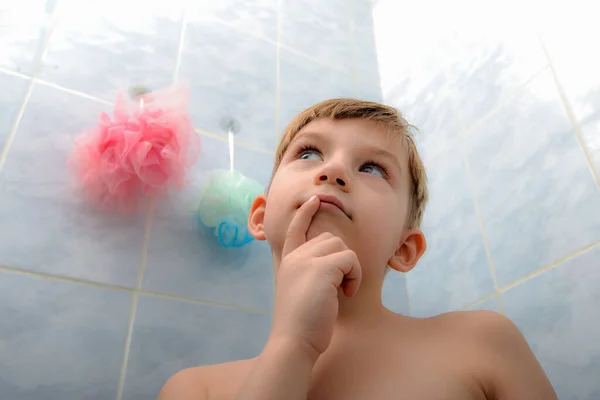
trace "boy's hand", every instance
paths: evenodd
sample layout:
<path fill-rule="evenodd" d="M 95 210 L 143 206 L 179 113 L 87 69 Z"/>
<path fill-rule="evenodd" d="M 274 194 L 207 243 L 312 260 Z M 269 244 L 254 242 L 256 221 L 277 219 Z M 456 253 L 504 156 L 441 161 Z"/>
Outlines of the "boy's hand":
<path fill-rule="evenodd" d="M 357 293 L 361 280 L 361 268 L 355 252 L 349 249 L 340 238 L 328 233 L 324 233 L 308 241 L 306 235 L 313 217 L 319 208 L 320 200 L 315 196 L 306 202 L 298 209 L 289 226 L 282 252 L 282 259 L 277 273 L 274 317 L 270 340 L 277 341 L 281 340 L 287 343 L 305 348 L 317 357 L 327 349 L 330 343 L 336 318 L 338 314 L 338 289 L 341 288 L 347 297 L 352 297 Z"/>

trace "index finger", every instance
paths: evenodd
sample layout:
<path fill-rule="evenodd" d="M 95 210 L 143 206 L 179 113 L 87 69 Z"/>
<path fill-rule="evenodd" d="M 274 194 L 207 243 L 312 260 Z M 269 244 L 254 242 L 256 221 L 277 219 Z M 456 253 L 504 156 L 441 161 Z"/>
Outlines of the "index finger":
<path fill-rule="evenodd" d="M 318 196 L 313 196 L 303 204 L 300 207 L 296 212 L 289 225 L 286 235 L 282 252 L 282 257 L 284 257 L 291 252 L 306 242 L 306 234 L 307 232 L 313 217 L 319 208 L 320 202 Z"/>

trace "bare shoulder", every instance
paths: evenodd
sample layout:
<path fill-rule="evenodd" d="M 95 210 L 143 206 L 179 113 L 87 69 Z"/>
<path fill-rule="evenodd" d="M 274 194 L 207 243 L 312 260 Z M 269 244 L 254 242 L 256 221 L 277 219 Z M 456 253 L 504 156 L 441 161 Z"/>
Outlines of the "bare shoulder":
<path fill-rule="evenodd" d="M 505 351 L 507 346 L 523 345 L 527 346 L 525 339 L 515 324 L 507 317 L 497 312 L 484 310 L 478 311 L 462 311 L 450 312 L 429 318 L 429 323 L 435 327 L 437 332 L 441 332 L 455 347 L 463 352 L 472 352 L 479 359 L 489 360 L 490 354 L 500 351 Z"/>
<path fill-rule="evenodd" d="M 248 359 L 212 365 L 195 367 L 182 370 L 173 375 L 164 385 L 159 395 L 158 400 L 198 400 L 229 399 L 234 397 L 238 389 L 254 362 L 254 359 Z"/>
<path fill-rule="evenodd" d="M 485 310 L 478 310 L 476 311 L 458 311 L 445 313 L 431 318 L 439 323 L 444 325 L 454 331 L 459 331 L 463 334 L 467 334 L 469 337 L 473 336 L 485 339 L 492 335 L 494 336 L 499 333 L 510 334 L 519 333 L 518 329 L 514 323 L 507 317 L 497 312 Z"/>
<path fill-rule="evenodd" d="M 520 330 L 510 319 L 503 315 L 492 311 L 465 311 L 448 313 L 432 318 L 432 323 L 438 324 L 460 356 L 461 362 L 467 363 L 479 381 L 486 394 L 487 398 L 496 399 L 556 399 L 556 395 L 547 377 Z"/>
<path fill-rule="evenodd" d="M 497 312 L 484 310 L 479 311 L 461 311 L 444 314 L 446 324 L 454 331 L 459 334 L 461 338 L 469 339 L 469 345 L 477 347 L 479 351 L 493 351 L 504 350 L 506 346 L 523 345 L 527 346 L 526 340 L 516 325 L 507 317 Z"/>
<path fill-rule="evenodd" d="M 496 351 L 498 347 L 502 347 L 512 341 L 525 341 L 513 322 L 501 314 L 491 311 L 454 311 L 427 318 L 416 318 L 412 319 L 416 331 L 423 342 L 441 351 L 449 357 L 459 356 L 463 362 L 472 361 L 475 365 L 481 360 L 487 360 L 490 352 Z"/>

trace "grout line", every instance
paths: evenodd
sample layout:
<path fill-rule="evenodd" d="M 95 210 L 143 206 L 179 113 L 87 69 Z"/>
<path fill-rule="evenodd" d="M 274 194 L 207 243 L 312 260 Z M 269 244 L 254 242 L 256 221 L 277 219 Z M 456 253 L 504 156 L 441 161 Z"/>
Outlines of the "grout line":
<path fill-rule="evenodd" d="M 475 208 L 477 219 L 479 223 L 487 260 L 494 287 L 496 293 L 499 293 L 499 289 L 496 270 L 489 245 L 487 233 L 481 209 L 478 198 L 475 181 L 469 161 L 464 149 L 464 140 L 459 147 L 464 166 L 467 173 L 467 177 L 469 181 L 469 185 L 471 189 L 471 194 L 473 198 L 473 204 Z M 501 303 L 499 304 L 501 313 L 503 313 L 503 308 Z"/>
<path fill-rule="evenodd" d="M 460 308 L 459 311 L 464 311 L 469 309 L 470 308 L 481 304 L 488 300 L 493 298 L 493 297 L 498 295 L 498 291 L 495 291 L 465 306 Z"/>
<path fill-rule="evenodd" d="M 504 315 L 504 309 L 502 300 L 500 295 L 501 290 L 498 284 L 497 274 L 488 241 L 488 237 L 476 189 L 477 187 L 469 161 L 465 149 L 465 141 L 468 136 L 495 114 L 511 100 L 516 96 L 532 81 L 548 69 L 549 65 L 546 64 L 511 92 L 504 97 L 485 115 L 473 123 L 469 128 L 465 129 L 459 117 L 457 107 L 453 108 L 454 119 L 458 122 L 459 133 L 457 141 L 457 145 L 461 152 L 473 198 L 477 219 L 478 220 L 488 263 L 495 291 L 498 298 L 499 311 Z M 440 150 L 433 158 L 440 156 L 446 152 Z M 443 70 L 446 80 L 450 83 L 447 72 Z M 450 88 L 453 89 L 453 84 Z"/>
<path fill-rule="evenodd" d="M 0 172 L 8 156 L 9 151 L 11 147 L 15 137 L 22 118 L 25 112 L 26 107 L 29 100 L 31 96 L 35 82 L 35 78 L 31 78 L 18 110 L 17 114 L 13 123 L 6 137 L 4 142 L 4 146 L 0 150 Z"/>
<path fill-rule="evenodd" d="M 228 141 L 228 137 L 225 135 L 221 133 L 217 133 L 209 131 L 204 130 L 201 128 L 194 128 L 195 131 L 200 134 L 206 136 L 218 139 L 224 141 Z"/>
<path fill-rule="evenodd" d="M 123 286 L 117 285 L 90 281 L 82 279 L 65 276 L 60 276 L 42 272 L 32 271 L 16 268 L 4 266 L 0 266 L 0 271 L 25 275 L 43 279 L 47 279 L 62 282 L 77 284 L 81 284 L 98 288 L 105 289 L 131 292 L 133 289 Z"/>
<path fill-rule="evenodd" d="M 582 134 L 580 125 L 578 122 L 571 105 L 567 97 L 562 85 L 559 80 L 552 59 L 545 43 L 542 38 L 539 38 L 549 64 L 550 69 L 562 102 L 566 112 L 573 126 L 576 138 L 583 152 L 592 175 L 599 189 L 600 189 L 600 177 L 595 169 L 593 161 Z"/>
<path fill-rule="evenodd" d="M 26 79 L 30 79 L 33 77 L 30 75 L 26 74 L 16 71 L 0 66 L 0 72 L 10 75 Z"/>
<path fill-rule="evenodd" d="M 0 68 L 0 72 L 4 72 L 16 76 L 34 80 L 36 84 L 47 86 L 68 93 L 88 99 L 105 105 L 114 106 L 114 103 L 97 97 L 92 96 L 82 92 L 64 87 L 50 82 L 41 80 L 9 70 L 3 71 Z M 271 155 L 275 153 L 273 150 L 268 149 L 253 145 L 238 139 L 236 139 L 236 144 L 251 150 Z M 227 140 L 227 136 L 221 133 L 217 133 L 198 128 L 193 128 L 200 134 L 222 140 Z M 0 154 L 0 161 L 2 158 Z M 1 161 L 0 166 L 1 168 Z"/>
<path fill-rule="evenodd" d="M 214 21 L 251 37 L 262 40 L 301 56 L 304 58 L 323 66 L 348 75 L 354 75 L 346 70 L 330 64 L 326 63 L 321 60 L 284 44 L 279 37 L 274 40 L 268 37 L 258 34 L 252 30 L 244 29 L 220 19 L 216 17 L 211 17 Z M 180 67 L 181 59 L 188 22 L 187 13 L 183 15 L 182 27 L 180 33 L 180 39 L 173 80 L 176 81 Z M 0 66 L 0 71 L 9 74 L 30 79 L 31 75 L 12 70 L 5 67 Z M 359 74 L 357 74 L 360 82 L 375 85 L 381 83 L 376 80 L 370 79 Z M 280 36 L 281 22 L 278 15 L 277 29 L 278 31 L 277 35 Z M 68 90 L 60 86 L 56 85 L 57 88 Z M 48 83 L 50 86 L 55 84 Z M 107 100 L 99 100 L 105 102 Z M 97 98 L 90 97 L 96 100 Z"/>
<path fill-rule="evenodd" d="M 140 294 L 169 299 L 193 303 L 222 308 L 231 309 L 263 314 L 269 314 L 273 311 L 222 303 L 209 301 L 195 298 L 191 298 L 173 295 L 166 293 L 162 293 L 149 290 L 139 290 L 129 287 L 112 284 L 91 281 L 83 279 L 56 275 L 41 272 L 33 271 L 10 267 L 0 265 L 0 271 L 5 272 L 26 275 L 31 277 L 61 282 L 83 285 L 108 290 L 112 290 L 132 293 L 137 292 Z"/>
<path fill-rule="evenodd" d="M 42 49 L 34 65 L 32 78 L 36 78 L 41 71 L 42 65 L 49 48 L 50 40 L 53 34 L 55 28 L 59 19 L 59 11 L 61 4 L 59 1 L 53 10 L 48 24 L 48 28 L 45 36 Z"/>
<path fill-rule="evenodd" d="M 199 299 L 189 298 L 185 298 L 173 295 L 167 293 L 163 293 L 146 290 L 138 290 L 139 294 L 147 295 L 171 300 L 182 301 L 210 306 L 236 310 L 266 315 L 271 315 L 273 310 L 266 310 L 249 307 L 239 306 L 235 305 L 231 305 L 223 303 L 211 302 Z"/>
<path fill-rule="evenodd" d="M 184 4 L 182 12 L 181 29 L 179 38 L 179 42 L 175 66 L 174 65 L 173 79 L 172 83 L 175 84 L 178 80 L 179 72 L 181 65 L 183 50 L 185 42 L 185 38 L 187 26 L 187 13 L 186 7 Z"/>
<path fill-rule="evenodd" d="M 140 264 L 136 286 L 136 291 L 142 290 L 142 283 L 147 259 L 147 255 L 151 236 L 152 225 L 154 218 L 156 202 L 156 198 L 153 198 L 150 204 L 146 221 L 144 238 L 142 246 Z"/>
<path fill-rule="evenodd" d="M 11 70 L 1 71 L 0 72 L 4 72 L 23 78 L 34 80 L 36 84 L 47 86 L 64 92 L 85 98 L 105 105 L 114 106 L 114 103 L 97 97 L 92 96 L 82 92 L 64 87 L 53 83 L 17 73 Z M 236 139 L 236 144 L 249 149 L 252 150 L 271 155 L 275 152 L 272 150 L 253 145 L 238 139 Z M 193 128 L 200 134 L 223 140 L 227 140 L 227 136 L 221 133 L 217 133 L 198 128 Z M 0 154 L 0 161 L 2 160 L 2 156 Z M 1 161 L 0 166 L 1 168 Z"/>
<path fill-rule="evenodd" d="M 141 252 L 140 263 L 136 284 L 136 288 L 133 290 L 132 301 L 129 317 L 126 339 L 120 372 L 117 390 L 116 400 L 122 400 L 125 385 L 127 369 L 132 340 L 139 295 L 143 280 L 147 258 L 148 249 L 151 235 L 151 230 L 154 214 L 156 199 L 152 198 L 150 204 L 146 220 L 144 236 Z"/>
<path fill-rule="evenodd" d="M 235 143 L 237 145 L 239 145 L 248 149 L 270 155 L 274 155 L 274 151 L 256 146 L 236 138 Z M 198 133 L 206 136 L 218 139 L 224 141 L 228 141 L 228 137 L 227 134 L 217 133 L 206 131 L 202 129 L 198 128 L 194 128 Z"/>
<path fill-rule="evenodd" d="M 471 135 L 475 131 L 484 123 L 492 117 L 511 100 L 515 97 L 520 94 L 525 87 L 536 78 L 548 69 L 548 63 L 541 68 L 541 69 L 534 73 L 527 79 L 519 85 L 512 91 L 500 99 L 494 107 L 483 116 L 478 119 L 465 129 L 463 125 L 462 120 L 458 119 L 459 127 L 459 136 L 465 138 Z"/>
<path fill-rule="evenodd" d="M 114 106 L 114 103 L 107 100 L 103 99 L 72 89 L 62 86 L 46 81 L 37 79 L 36 82 L 41 85 L 50 87 L 64 92 L 82 97 L 92 101 L 94 101 L 105 105 Z"/>
<path fill-rule="evenodd" d="M 590 250 L 596 246 L 600 245 L 600 239 L 574 252 L 555 261 L 532 272 L 500 288 L 498 292 L 503 293 L 537 276 L 562 264 L 567 261 L 580 255 Z"/>
<path fill-rule="evenodd" d="M 317 58 L 315 58 L 310 55 L 288 46 L 276 38 L 275 40 L 266 36 L 261 35 L 250 29 L 245 29 L 213 16 L 212 20 L 246 35 L 269 43 L 284 49 L 320 65 L 334 70 L 340 73 L 352 76 L 347 70 L 327 63 Z M 280 25 L 280 21 L 278 21 L 278 28 Z"/>
<path fill-rule="evenodd" d="M 503 315 L 506 315 L 504 309 L 501 293 L 499 290 L 498 292 L 496 292 L 497 299 L 500 313 Z"/>
<path fill-rule="evenodd" d="M 123 397 L 124 388 L 130 349 L 131 345 L 134 324 L 138 301 L 138 292 L 134 291 L 132 297 L 128 327 L 126 339 L 120 372 L 119 377 L 118 385 L 117 389 L 116 400 L 121 400 Z"/>
<path fill-rule="evenodd" d="M 58 11 L 60 7 L 60 2 L 52 11 L 43 41 L 41 50 L 37 57 L 34 60 L 32 69 L 33 73 L 30 80 L 24 96 L 19 106 L 17 114 L 5 140 L 4 145 L 0 151 L 0 170 L 1 170 L 8 156 L 8 154 L 23 116 L 34 87 L 37 80 L 36 77 L 40 71 L 46 54 L 47 54 L 51 36 L 58 20 Z M 20 77 L 25 75 L 19 73 Z"/>
<path fill-rule="evenodd" d="M 33 277 L 61 282 L 86 285 L 103 289 L 107 289 L 141 294 L 174 300 L 188 302 L 205 305 L 262 314 L 271 314 L 273 310 L 265 310 L 214 302 L 193 298 L 184 297 L 147 290 L 138 290 L 123 286 L 111 284 L 96 282 L 75 278 L 54 275 L 47 273 L 26 270 L 4 266 L 0 265 L 0 271 L 25 275 Z M 498 295 L 507 291 L 515 287 L 544 272 L 559 266 L 565 262 L 582 254 L 595 247 L 600 245 L 600 240 L 599 240 L 576 251 L 532 272 L 524 277 L 514 281 L 500 288 L 498 293 L 495 291 L 483 298 L 460 309 L 461 310 L 471 307 L 488 299 L 495 294 Z"/>
<path fill-rule="evenodd" d="M 47 86 L 67 93 L 75 95 L 97 102 L 107 105 L 114 106 L 114 103 L 110 101 L 73 89 L 68 88 L 55 83 L 38 78 L 33 75 L 25 74 L 9 69 L 0 66 L 0 73 L 3 73 L 17 77 L 27 79 L 35 79 L 35 83 L 39 85 Z"/>
<path fill-rule="evenodd" d="M 46 81 L 42 80 L 10 70 L 0 68 L 0 72 L 4 72 L 8 74 L 27 79 L 35 80 L 36 84 L 47 86 L 64 92 L 85 98 L 105 105 L 114 106 L 114 103 L 91 95 Z M 273 150 L 268 149 L 253 145 L 238 139 L 236 139 L 236 144 L 249 149 L 270 155 L 275 154 Z M 227 136 L 221 133 L 217 133 L 198 128 L 193 128 L 200 134 L 223 140 L 227 140 Z M 1 152 L 0 154 L 0 162 L 2 159 Z M 1 168 L 1 161 L 0 166 Z"/>

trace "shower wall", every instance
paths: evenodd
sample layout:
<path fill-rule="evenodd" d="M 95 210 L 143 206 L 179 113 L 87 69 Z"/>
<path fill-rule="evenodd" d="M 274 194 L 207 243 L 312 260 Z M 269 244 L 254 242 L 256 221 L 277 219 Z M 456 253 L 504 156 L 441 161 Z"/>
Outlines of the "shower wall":
<path fill-rule="evenodd" d="M 417 141 L 429 173 L 431 200 L 423 223 L 429 247 L 421 263 L 409 275 L 390 273 L 384 286 L 384 304 L 396 312 L 420 317 L 458 309 L 491 309 L 506 314 L 521 328 L 563 399 L 597 399 L 600 395 L 600 322 L 600 94 L 599 65 L 593 51 L 600 35 L 592 13 L 574 5 L 549 11 L 527 1 L 495 9 L 468 2 L 445 7 L 442 2 L 304 0 L 138 1 L 27 0 L 0 4 L 0 294 L 0 397 L 10 399 L 145 399 L 155 397 L 167 377 L 181 368 L 254 356 L 261 350 L 269 330 L 273 287 L 270 254 L 266 244 L 255 242 L 241 250 L 225 251 L 197 229 L 191 213 L 208 171 L 229 166 L 228 142 L 219 121 L 234 116 L 242 126 L 235 143 L 235 168 L 266 185 L 278 136 L 295 112 L 326 98 L 345 96 L 386 102 L 398 107 L 420 130 Z M 117 90 L 141 85 L 154 89 L 180 81 L 190 86 L 190 113 L 202 138 L 203 154 L 192 170 L 190 188 L 135 216 L 117 217 L 96 212 L 72 192 L 65 162 L 77 134 L 95 123 L 101 111 L 111 111 Z"/>
<path fill-rule="evenodd" d="M 398 107 L 420 129 L 418 144 L 428 170 L 431 198 L 422 226 L 428 241 L 428 249 L 420 263 L 406 275 L 411 315 L 421 317 L 459 309 L 489 309 L 504 313 L 519 326 L 554 384 L 560 399 L 600 399 L 600 241 L 600 60 L 593 50 L 599 46 L 600 30 L 588 3 L 567 2 L 554 6 L 530 0 L 516 2 L 436 1 L 416 2 L 381 0 L 374 3 L 374 29 L 384 102 Z"/>
<path fill-rule="evenodd" d="M 27 0 L 0 3 L 0 257 L 0 399 L 152 399 L 169 376 L 182 368 L 255 356 L 260 352 L 269 331 L 273 288 L 272 267 L 268 245 L 256 242 L 241 250 L 227 251 L 216 246 L 214 239 L 198 231 L 192 212 L 208 171 L 229 166 L 228 142 L 220 124 L 221 118 L 236 117 L 241 127 L 235 146 L 235 168 L 264 184 L 268 182 L 278 135 L 296 112 L 320 100 L 343 96 L 381 100 L 369 1 L 280 0 L 160 1 Z M 190 174 L 192 187 L 134 216 L 112 216 L 95 211 L 73 192 L 66 161 L 78 133 L 95 124 L 101 111 L 111 111 L 117 91 L 140 85 L 155 89 L 180 81 L 190 86 L 190 110 L 194 125 L 201 133 L 203 152 Z M 408 312 L 403 276 L 387 286 L 386 302 L 396 310 Z"/>

